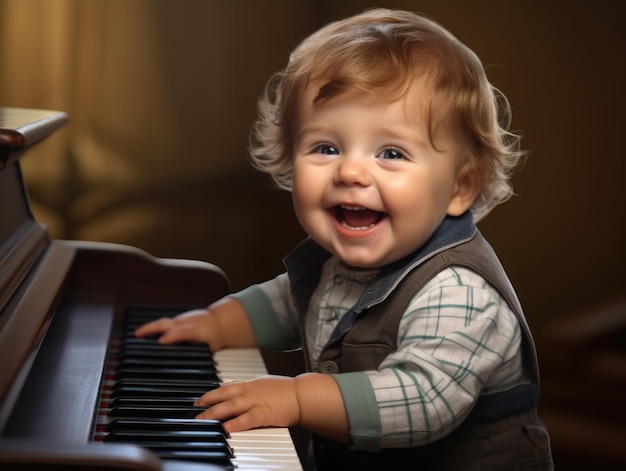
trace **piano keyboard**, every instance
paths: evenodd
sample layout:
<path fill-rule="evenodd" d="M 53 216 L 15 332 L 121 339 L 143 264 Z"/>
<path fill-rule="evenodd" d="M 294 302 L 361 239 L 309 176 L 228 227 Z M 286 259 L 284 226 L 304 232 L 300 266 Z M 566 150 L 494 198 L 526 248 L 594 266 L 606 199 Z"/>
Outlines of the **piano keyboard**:
<path fill-rule="evenodd" d="M 93 438 L 95 442 L 136 444 L 151 451 L 165 461 L 212 464 L 220 469 L 293 471 L 303 470 L 288 428 L 267 428 L 227 434 L 219 421 L 197 420 L 193 418 L 203 409 L 191 405 L 198 396 L 224 382 L 247 380 L 268 373 L 258 349 L 226 349 L 212 354 L 205 344 L 181 344 L 166 346 L 158 344 L 155 339 L 138 339 L 133 336 L 134 328 L 148 321 L 166 315 L 172 315 L 178 312 L 146 309 L 131 309 L 124 315 L 121 326 L 113 336 L 108 353 L 95 433 Z"/>

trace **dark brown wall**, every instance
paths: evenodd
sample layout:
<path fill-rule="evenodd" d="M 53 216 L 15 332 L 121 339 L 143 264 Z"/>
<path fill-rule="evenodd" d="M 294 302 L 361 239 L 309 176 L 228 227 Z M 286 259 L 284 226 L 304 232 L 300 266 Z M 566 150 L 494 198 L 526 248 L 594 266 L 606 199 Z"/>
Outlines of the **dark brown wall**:
<path fill-rule="evenodd" d="M 514 180 L 517 196 L 492 212 L 479 226 L 499 254 L 519 294 L 536 337 L 544 370 L 547 413 L 555 430 L 555 444 L 561 457 L 584 447 L 586 441 L 576 431 L 595 438 L 595 454 L 619 453 L 614 437 L 625 438 L 625 411 L 611 402 L 623 392 L 626 372 L 622 370 L 626 289 L 622 270 L 626 263 L 623 232 L 626 202 L 623 136 L 625 99 L 625 40 L 621 2 L 521 1 L 389 1 L 332 0 L 237 2 L 136 2 L 150 14 L 144 18 L 123 15 L 127 4 L 110 0 L 100 23 L 103 35 L 88 43 L 84 24 L 95 16 L 80 6 L 71 30 L 73 66 L 79 73 L 88 61 L 99 63 L 99 74 L 67 73 L 73 83 L 60 93 L 42 89 L 41 83 L 55 79 L 32 65 L 33 46 L 20 41 L 14 47 L 31 47 L 25 52 L 0 57 L 0 105 L 65 109 L 72 119 L 55 144 L 59 164 L 50 172 L 40 171 L 51 157 L 42 151 L 29 157 L 25 169 L 37 213 L 58 237 L 105 240 L 136 245 L 160 256 L 206 259 L 223 267 L 231 278 L 234 290 L 275 275 L 281 270 L 281 257 L 302 235 L 291 212 L 289 195 L 269 189 L 265 177 L 250 171 L 244 150 L 257 96 L 270 73 L 284 65 L 288 53 L 300 39 L 324 23 L 376 5 L 421 11 L 443 24 L 480 55 L 493 82 L 509 97 L 513 111 L 513 129 L 521 129 L 530 156 L 524 169 Z M 132 35 L 134 22 L 144 24 L 147 18 L 153 22 L 152 36 L 161 53 L 148 64 L 161 88 L 152 91 L 140 67 L 146 56 L 133 39 L 108 43 L 106 37 Z M 136 176 L 127 183 L 104 167 L 93 170 L 97 146 L 91 154 L 79 137 L 84 132 L 122 153 L 121 161 Z M 109 83 L 105 79 L 122 48 L 138 69 Z M 580 346 L 605 321 L 612 336 Z M 573 414 L 588 409 L 589 402 L 598 405 L 588 418 Z M 605 391 L 601 397 L 592 389 L 576 390 L 582 382 Z M 0 0 L 0 14 L 7 19 L 9 0 Z M 619 305 L 608 317 L 601 308 L 612 303 Z M 573 323 L 570 318 L 588 315 L 592 322 Z M 609 355 L 587 367 L 598 352 Z M 555 330 L 571 337 L 556 341 Z M 611 440 L 599 432 L 611 429 Z M 175 131 L 159 128 L 174 123 Z M 124 139 L 133 144 L 114 147 Z M 174 117 L 168 120 L 158 118 L 159 113 Z M 570 464 L 564 457 L 560 470 Z M 55 58 L 41 58 L 47 65 Z M 556 372 L 568 370 L 563 379 Z"/>

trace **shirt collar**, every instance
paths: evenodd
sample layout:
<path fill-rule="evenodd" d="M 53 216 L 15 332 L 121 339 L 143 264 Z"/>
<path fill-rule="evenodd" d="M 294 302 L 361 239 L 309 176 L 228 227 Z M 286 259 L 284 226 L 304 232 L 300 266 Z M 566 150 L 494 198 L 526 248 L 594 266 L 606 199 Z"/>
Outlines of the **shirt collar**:
<path fill-rule="evenodd" d="M 477 231 L 471 212 L 467 211 L 459 217 L 446 216 L 443 221 L 428 240 L 418 249 L 404 258 L 382 268 L 364 295 L 364 301 L 368 304 L 383 295 L 380 290 L 388 291 L 392 288 L 412 269 L 434 255 L 446 249 L 470 240 Z M 288 271 L 292 283 L 296 283 L 319 269 L 327 259 L 331 257 L 330 253 L 310 238 L 306 238 L 299 244 L 285 257 L 283 261 Z"/>

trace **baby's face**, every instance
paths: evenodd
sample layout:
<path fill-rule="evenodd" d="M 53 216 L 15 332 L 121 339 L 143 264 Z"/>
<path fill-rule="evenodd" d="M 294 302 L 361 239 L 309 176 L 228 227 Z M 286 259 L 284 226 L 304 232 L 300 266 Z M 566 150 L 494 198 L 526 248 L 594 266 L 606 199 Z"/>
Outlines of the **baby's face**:
<path fill-rule="evenodd" d="M 455 140 L 443 129 L 437 133 L 435 150 L 429 138 L 427 123 L 422 120 L 419 106 L 411 105 L 419 102 L 420 87 L 415 87 L 403 98 L 393 102 L 387 97 L 350 90 L 322 103 L 312 104 L 316 89 L 310 86 L 301 97 L 294 131 L 295 141 L 293 160 L 293 201 L 296 214 L 303 228 L 317 242 L 349 265 L 356 267 L 381 267 L 397 260 L 419 248 L 432 234 L 447 214 L 460 215 L 472 204 L 465 197 L 472 178 L 466 167 L 459 165 L 459 149 Z"/>

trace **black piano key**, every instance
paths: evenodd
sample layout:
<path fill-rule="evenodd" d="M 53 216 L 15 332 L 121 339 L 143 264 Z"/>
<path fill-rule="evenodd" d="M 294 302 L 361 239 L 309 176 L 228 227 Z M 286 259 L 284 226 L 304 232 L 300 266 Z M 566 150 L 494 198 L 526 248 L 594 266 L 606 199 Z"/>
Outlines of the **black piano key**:
<path fill-rule="evenodd" d="M 172 317 L 184 311 L 181 309 L 158 307 L 131 307 L 125 311 L 125 319 L 131 319 L 139 317 L 145 317 L 157 319 L 161 317 Z"/>
<path fill-rule="evenodd" d="M 160 418 L 194 418 L 200 413 L 207 409 L 206 407 L 188 406 L 168 406 L 148 405 L 142 406 L 118 405 L 111 408 L 108 414 L 109 418 Z"/>
<path fill-rule="evenodd" d="M 208 344 L 198 342 L 190 343 L 182 343 L 167 345 L 159 344 L 157 337 L 145 337 L 139 338 L 129 334 L 123 338 L 122 342 L 124 346 L 131 346 L 135 348 L 144 348 L 148 349 L 151 348 L 160 349 L 167 348 L 172 350 L 185 351 L 193 351 L 204 352 L 209 351 Z"/>
<path fill-rule="evenodd" d="M 218 432 L 227 437 L 228 435 L 221 422 L 217 420 L 185 419 L 156 419 L 145 418 L 141 419 L 117 419 L 110 422 L 105 429 L 106 432 L 125 431 L 151 430 L 156 431 L 179 431 L 183 430 L 210 431 Z"/>
<path fill-rule="evenodd" d="M 120 335 L 122 340 L 128 340 L 135 339 L 144 340 L 144 342 L 137 342 L 141 344 L 149 345 L 154 344 L 163 345 L 158 343 L 159 334 L 153 334 L 142 337 L 135 337 L 135 330 L 142 324 L 136 324 L 138 325 L 126 326 L 121 330 Z M 188 341 L 170 345 L 191 349 L 200 349 L 209 350 L 208 343 L 197 341 Z"/>
<path fill-rule="evenodd" d="M 204 360 L 208 362 L 213 362 L 213 357 L 208 350 L 204 351 L 174 349 L 166 348 L 164 345 L 163 348 L 151 348 L 147 349 L 135 348 L 128 348 L 124 347 L 120 348 L 116 355 L 117 359 L 128 358 L 164 358 L 177 359 L 175 358 Z"/>
<path fill-rule="evenodd" d="M 207 389 L 203 387 L 197 388 L 192 388 L 187 385 L 183 388 L 169 387 L 145 387 L 121 386 L 113 389 L 109 396 L 110 398 L 123 397 L 144 397 L 152 395 L 154 397 L 199 397 L 212 388 Z"/>
<path fill-rule="evenodd" d="M 167 368 L 175 368 L 188 369 L 192 368 L 207 369 L 214 373 L 215 373 L 215 369 L 210 363 L 205 360 L 199 360 L 180 358 L 173 358 L 170 356 L 164 355 L 163 357 L 149 358 L 118 358 L 115 363 L 118 369 L 132 368 L 136 366 L 144 368 L 150 368 L 153 370 L 158 371 Z"/>
<path fill-rule="evenodd" d="M 161 458 L 165 460 L 194 461 L 203 461 L 219 465 L 228 466 L 232 466 L 232 462 L 228 454 L 223 452 L 201 451 L 189 451 L 181 450 L 183 451 L 169 450 L 159 450 L 158 448 L 151 450 Z"/>
<path fill-rule="evenodd" d="M 230 458 L 234 457 L 232 449 L 225 441 L 219 442 L 195 442 L 191 441 L 187 442 L 165 441 L 140 441 L 142 440 L 134 442 L 134 444 L 159 452 L 174 451 L 204 452 L 217 453 L 224 455 Z"/>
<path fill-rule="evenodd" d="M 126 310 L 124 317 L 125 320 L 143 319 L 157 319 L 163 317 L 173 317 L 184 311 L 180 309 L 161 308 L 157 307 L 153 308 L 147 308 L 133 307 Z"/>
<path fill-rule="evenodd" d="M 145 397 L 117 397 L 110 401 L 109 407 L 112 408 L 117 406 L 138 407 L 169 406 L 191 406 L 197 398 L 191 397 Z"/>
<path fill-rule="evenodd" d="M 155 406 L 192 406 L 195 401 L 198 397 L 182 396 L 171 396 L 159 397 L 150 395 L 152 396 L 137 396 L 133 397 L 125 396 L 120 396 L 108 399 L 110 407 L 119 406 L 136 406 L 140 407 L 142 406 L 146 407 Z"/>
<path fill-rule="evenodd" d="M 204 390 L 202 394 L 207 391 L 215 388 L 218 382 L 211 378 L 203 379 L 174 378 L 168 377 L 163 378 L 146 376 L 139 378 L 135 377 L 123 378 L 118 378 L 124 381 L 124 383 L 136 383 L 140 388 L 143 384 L 147 385 L 148 383 L 156 385 L 155 387 L 162 387 L 160 386 L 172 387 L 169 389 L 185 389 Z"/>
<path fill-rule="evenodd" d="M 211 380 L 196 380 L 192 382 L 165 380 L 161 378 L 148 378 L 126 379 L 122 378 L 114 383 L 112 389 L 117 389 L 125 387 L 153 388 L 170 389 L 185 389 L 203 391 L 202 394 L 207 391 L 216 388 L 220 386 L 220 382 Z"/>
<path fill-rule="evenodd" d="M 114 375 L 114 379 L 130 379 L 151 378 L 188 380 L 193 381 L 195 380 L 219 382 L 219 378 L 214 368 L 164 368 L 156 370 L 153 368 L 130 367 L 117 370 Z"/>
<path fill-rule="evenodd" d="M 161 442 L 216 442 L 229 444 L 222 432 L 214 431 L 176 430 L 163 431 L 148 429 L 146 430 L 124 430 L 108 432 L 102 441 L 125 442 L 133 442 L 131 443 L 152 441 Z"/>

